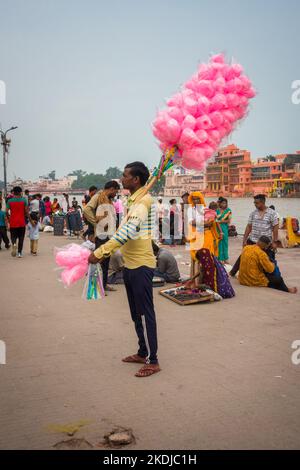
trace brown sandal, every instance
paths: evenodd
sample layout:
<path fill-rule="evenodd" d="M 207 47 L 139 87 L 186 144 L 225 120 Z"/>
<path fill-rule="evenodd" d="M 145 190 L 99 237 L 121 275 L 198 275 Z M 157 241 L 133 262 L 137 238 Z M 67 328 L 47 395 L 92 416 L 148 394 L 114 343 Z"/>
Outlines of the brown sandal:
<path fill-rule="evenodd" d="M 107 285 L 104 290 L 110 292 L 116 292 L 117 290 L 117 289 L 111 286 Z"/>
<path fill-rule="evenodd" d="M 135 354 L 122 359 L 122 362 L 131 363 L 141 363 L 145 364 L 147 359 L 140 356 L 137 354 Z"/>
<path fill-rule="evenodd" d="M 152 375 L 160 371 L 162 371 L 161 370 L 158 364 L 147 364 L 141 368 L 135 375 L 137 377 L 147 377 Z"/>

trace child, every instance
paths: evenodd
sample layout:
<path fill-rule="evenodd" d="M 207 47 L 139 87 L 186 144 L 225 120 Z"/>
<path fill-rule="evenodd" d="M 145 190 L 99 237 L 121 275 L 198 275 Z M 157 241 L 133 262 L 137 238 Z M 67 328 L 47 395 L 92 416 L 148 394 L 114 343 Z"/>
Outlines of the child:
<path fill-rule="evenodd" d="M 40 224 L 38 220 L 38 214 L 34 213 L 30 213 L 29 218 L 28 227 L 30 242 L 30 246 L 31 254 L 35 256 L 37 255 L 37 253 L 39 234 Z"/>
<path fill-rule="evenodd" d="M 9 238 L 8 240 L 7 232 L 8 220 L 6 214 L 7 213 L 0 208 L 0 251 L 1 249 L 1 243 L 3 239 L 5 246 L 6 250 L 10 248 Z"/>

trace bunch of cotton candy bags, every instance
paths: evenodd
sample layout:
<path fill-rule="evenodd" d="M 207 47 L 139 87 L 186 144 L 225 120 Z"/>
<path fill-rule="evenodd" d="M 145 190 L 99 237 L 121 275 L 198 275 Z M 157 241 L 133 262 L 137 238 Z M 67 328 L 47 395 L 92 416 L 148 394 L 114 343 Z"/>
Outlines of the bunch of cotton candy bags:
<path fill-rule="evenodd" d="M 61 280 L 65 286 L 69 287 L 80 279 L 84 277 L 88 271 L 88 259 L 91 252 L 90 250 L 79 245 L 75 244 L 69 244 L 62 248 L 57 248 L 55 255 L 55 261 L 58 266 L 64 270 L 61 273 Z"/>
<path fill-rule="evenodd" d="M 170 98 L 167 102 L 167 108 L 159 111 L 153 125 L 153 133 L 160 143 L 160 148 L 164 151 L 176 146 L 181 157 L 180 164 L 185 168 L 199 170 L 203 169 L 208 159 L 214 155 L 223 139 L 233 131 L 238 121 L 245 117 L 248 111 L 250 99 L 254 97 L 256 93 L 249 78 L 244 74 L 242 66 L 237 63 L 226 63 L 224 54 L 219 54 L 211 57 L 209 63 L 200 65 L 197 73 L 181 87 L 181 91 Z"/>

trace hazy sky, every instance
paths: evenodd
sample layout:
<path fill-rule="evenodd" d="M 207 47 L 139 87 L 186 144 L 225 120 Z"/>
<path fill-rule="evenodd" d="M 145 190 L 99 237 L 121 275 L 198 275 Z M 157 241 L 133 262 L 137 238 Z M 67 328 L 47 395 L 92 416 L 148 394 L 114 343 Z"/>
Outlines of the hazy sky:
<path fill-rule="evenodd" d="M 150 126 L 157 109 L 163 106 L 165 98 L 174 93 L 182 83 L 192 75 L 201 61 L 207 61 L 211 53 L 225 52 L 242 64 L 258 91 L 258 96 L 252 102 L 252 109 L 248 118 L 229 140 L 241 147 L 251 150 L 253 158 L 272 153 L 293 152 L 300 148 L 300 106 L 291 102 L 291 83 L 300 78 L 300 43 L 299 36 L 300 0 L 150 0 L 9 0 L 0 0 L 1 23 L 0 28 L 1 59 L 0 66 L 0 80 L 5 81 L 7 89 L 6 105 L 0 104 L 0 121 L 4 129 L 16 124 L 20 128 L 14 132 L 8 171 L 9 179 L 15 175 L 27 178 L 35 178 L 56 168 L 58 177 L 77 168 L 100 173 L 110 166 L 122 166 L 127 162 L 139 159 L 151 166 L 157 162 L 159 154 Z M 0 179 L 3 175 L 2 165 Z"/>

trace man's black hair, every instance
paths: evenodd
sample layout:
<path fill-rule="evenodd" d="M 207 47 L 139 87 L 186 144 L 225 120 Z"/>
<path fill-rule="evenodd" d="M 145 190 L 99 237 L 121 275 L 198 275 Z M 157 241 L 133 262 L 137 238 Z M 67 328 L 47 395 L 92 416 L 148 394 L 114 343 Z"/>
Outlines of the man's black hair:
<path fill-rule="evenodd" d="M 189 196 L 189 192 L 184 192 L 181 196 L 182 199 L 184 196 Z"/>
<path fill-rule="evenodd" d="M 176 199 L 172 198 L 174 199 L 169 200 L 169 204 L 171 204 L 171 205 L 175 203 L 176 203 Z"/>
<path fill-rule="evenodd" d="M 265 203 L 266 199 L 266 196 L 263 194 L 258 194 L 254 196 L 254 200 L 259 200 Z"/>
<path fill-rule="evenodd" d="M 133 177 L 139 177 L 141 185 L 144 186 L 148 180 L 150 175 L 149 171 L 145 164 L 142 162 L 135 161 L 137 162 L 130 163 L 125 166 L 125 168 L 130 169 L 130 172 Z"/>
<path fill-rule="evenodd" d="M 108 189 L 113 188 L 119 190 L 120 188 L 120 186 L 118 182 L 114 180 L 110 180 L 112 181 L 109 181 L 105 184 L 104 189 Z"/>
<path fill-rule="evenodd" d="M 271 205 L 268 207 L 272 209 L 275 210 L 275 206 L 274 205 Z"/>
<path fill-rule="evenodd" d="M 89 192 L 95 191 L 96 189 L 96 192 L 98 188 L 96 186 L 92 185 L 91 187 L 90 185 Z"/>
<path fill-rule="evenodd" d="M 271 243 L 271 239 L 268 237 L 264 235 L 262 235 L 259 239 L 259 241 L 267 245 L 269 245 Z"/>
<path fill-rule="evenodd" d="M 13 189 L 13 193 L 16 194 L 21 194 L 22 192 L 22 188 L 19 186 L 15 186 Z"/>

